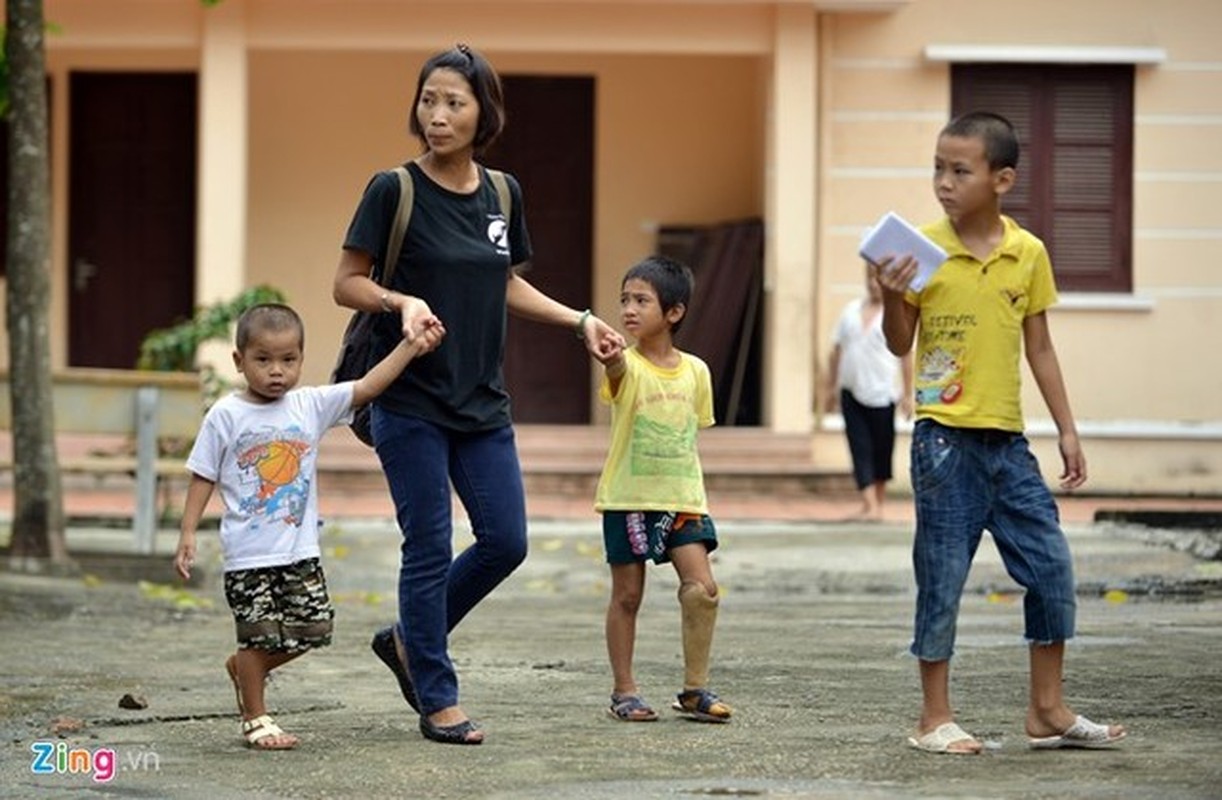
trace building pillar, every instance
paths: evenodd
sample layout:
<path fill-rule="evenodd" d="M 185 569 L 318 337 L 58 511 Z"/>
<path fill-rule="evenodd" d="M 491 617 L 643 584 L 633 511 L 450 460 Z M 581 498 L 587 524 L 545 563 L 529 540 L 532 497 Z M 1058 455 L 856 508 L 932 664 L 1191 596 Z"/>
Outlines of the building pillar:
<path fill-rule="evenodd" d="M 814 314 L 813 299 L 816 228 L 816 109 L 818 61 L 817 14 L 809 4 L 780 4 L 777 9 L 772 69 L 769 84 L 771 117 L 767 123 L 766 179 L 765 304 L 764 423 L 776 432 L 808 432 L 812 430 L 814 386 Z"/>
<path fill-rule="evenodd" d="M 245 0 L 228 0 L 202 10 L 199 79 L 198 194 L 195 293 L 197 306 L 233 299 L 246 285 L 247 168 L 247 55 Z M 228 377 L 230 342 L 205 344 L 198 355 L 199 366 L 210 365 Z"/>

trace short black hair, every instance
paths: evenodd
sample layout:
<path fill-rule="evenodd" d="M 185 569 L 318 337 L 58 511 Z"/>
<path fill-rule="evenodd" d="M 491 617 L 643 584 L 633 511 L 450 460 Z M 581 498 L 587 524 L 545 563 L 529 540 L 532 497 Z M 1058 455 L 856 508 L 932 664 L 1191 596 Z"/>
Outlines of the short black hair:
<path fill-rule="evenodd" d="M 980 138 L 984 144 L 985 153 L 990 169 L 1017 168 L 1019 157 L 1019 145 L 1017 133 L 1011 122 L 1002 115 L 986 111 L 973 111 L 955 117 L 943 129 L 940 135 L 967 138 Z"/>
<path fill-rule="evenodd" d="M 627 271 L 621 283 L 621 287 L 630 280 L 635 279 L 643 281 L 651 285 L 657 294 L 663 314 L 676 306 L 681 305 L 688 308 L 694 288 L 694 277 L 690 267 L 676 260 L 662 255 L 652 255 L 637 263 Z M 671 326 L 672 333 L 678 330 L 686 315 Z"/>
<path fill-rule="evenodd" d="M 427 145 L 424 131 L 419 121 L 416 110 L 419 105 L 424 85 L 429 76 L 438 69 L 447 69 L 459 73 L 468 83 L 479 105 L 480 112 L 473 147 L 476 154 L 480 154 L 498 138 L 504 128 L 505 114 L 502 84 L 498 74 L 487 59 L 465 44 L 459 43 L 455 47 L 435 54 L 424 63 L 419 73 L 415 95 L 409 116 L 410 132 Z"/>
<path fill-rule="evenodd" d="M 235 336 L 235 347 L 240 352 L 244 352 L 252 337 L 267 332 L 278 332 L 295 329 L 298 335 L 299 346 L 304 350 L 304 323 L 296 311 L 287 305 L 279 303 L 262 303 L 251 306 L 242 313 L 237 322 Z"/>

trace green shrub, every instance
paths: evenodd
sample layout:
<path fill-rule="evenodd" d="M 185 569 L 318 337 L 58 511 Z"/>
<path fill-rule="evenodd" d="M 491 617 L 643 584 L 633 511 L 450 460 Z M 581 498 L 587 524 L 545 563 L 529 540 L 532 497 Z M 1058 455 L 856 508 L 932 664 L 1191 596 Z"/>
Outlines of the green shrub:
<path fill-rule="evenodd" d="M 246 290 L 230 301 L 199 308 L 191 319 L 166 328 L 153 330 L 142 339 L 137 368 L 160 371 L 193 371 L 197 369 L 196 360 L 199 347 L 205 342 L 216 340 L 230 342 L 232 325 L 247 308 L 260 303 L 285 302 L 287 297 L 275 287 L 260 285 Z M 211 405 L 223 392 L 232 387 L 232 383 L 224 379 L 210 366 L 200 370 L 206 405 Z"/>
<path fill-rule="evenodd" d="M 161 371 L 191 371 L 196 369 L 196 357 L 199 347 L 206 341 L 229 340 L 231 326 L 247 308 L 260 303 L 285 302 L 285 295 L 277 289 L 263 284 L 244 291 L 232 300 L 197 309 L 193 318 L 169 327 L 153 330 L 142 339 L 137 369 Z"/>

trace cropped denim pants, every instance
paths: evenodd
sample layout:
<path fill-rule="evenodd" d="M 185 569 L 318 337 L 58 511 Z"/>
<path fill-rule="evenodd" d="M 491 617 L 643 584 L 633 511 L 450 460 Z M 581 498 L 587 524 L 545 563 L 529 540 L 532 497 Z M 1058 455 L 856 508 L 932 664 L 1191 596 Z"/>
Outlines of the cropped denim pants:
<path fill-rule="evenodd" d="M 398 593 L 400 633 L 407 653 L 409 669 L 424 715 L 458 704 L 458 682 L 448 651 L 448 633 L 524 560 L 528 550 L 524 490 L 513 428 L 509 425 L 489 431 L 470 433 L 458 432 L 375 406 L 370 420 L 376 449 L 389 485 L 402 538 Z M 451 482 L 470 520 L 475 543 L 454 559 Z"/>
<path fill-rule="evenodd" d="M 947 660 L 953 653 L 961 594 L 984 529 L 990 532 L 1010 576 L 1024 589 L 1025 638 L 1032 643 L 1046 644 L 1068 640 L 1074 635 L 1076 604 L 1071 555 L 1054 500 L 1025 437 L 1021 433 L 947 427 L 926 418 L 915 423 L 911 449 L 911 476 L 916 502 L 916 533 L 913 552 L 917 597 L 912 655 L 927 661 Z"/>

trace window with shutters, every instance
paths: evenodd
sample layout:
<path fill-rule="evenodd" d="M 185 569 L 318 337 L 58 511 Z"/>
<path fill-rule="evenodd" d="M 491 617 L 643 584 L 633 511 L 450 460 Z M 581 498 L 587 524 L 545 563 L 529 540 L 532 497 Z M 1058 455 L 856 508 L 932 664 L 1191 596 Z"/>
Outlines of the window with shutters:
<path fill-rule="evenodd" d="M 952 65 L 952 107 L 954 115 L 974 110 L 994 111 L 1008 118 L 1017 128 L 1021 146 L 1017 185 L 1002 200 L 1003 211 L 1041 238 L 1048 247 L 1059 289 L 1069 291 L 1132 292 L 1133 65 L 1129 65 L 981 64 Z"/>

